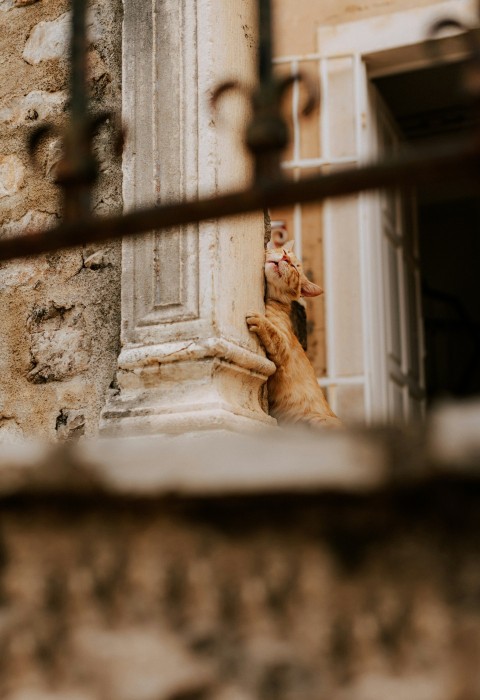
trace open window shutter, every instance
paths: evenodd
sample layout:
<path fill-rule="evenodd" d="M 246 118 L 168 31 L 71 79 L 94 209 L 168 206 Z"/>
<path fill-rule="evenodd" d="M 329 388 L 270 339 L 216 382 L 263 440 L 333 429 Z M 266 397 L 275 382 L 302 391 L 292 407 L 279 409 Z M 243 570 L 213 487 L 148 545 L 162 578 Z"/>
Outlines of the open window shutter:
<path fill-rule="evenodd" d="M 385 380 L 387 392 L 386 416 L 389 420 L 404 421 L 416 419 L 424 412 L 423 339 L 423 328 L 421 316 L 421 295 L 418 250 L 418 237 L 415 198 L 414 192 L 407 193 L 396 190 L 376 192 L 371 199 L 377 217 L 372 222 L 380 252 L 382 264 L 379 274 L 383 291 L 385 339 L 383 351 L 386 357 L 384 365 L 386 372 Z M 374 147 L 377 157 L 385 157 L 397 150 L 401 141 L 399 132 L 392 116 L 372 83 L 368 85 L 371 138 L 374 142 Z"/>
<path fill-rule="evenodd" d="M 423 406 L 422 338 L 420 312 L 420 295 L 414 209 L 411 200 L 397 192 L 374 192 L 325 203 L 324 220 L 325 296 L 327 322 L 327 360 L 329 397 L 335 409 L 342 415 L 342 407 L 357 402 L 367 420 L 404 420 L 422 413 Z M 322 157 L 328 171 L 356 165 L 391 152 L 398 147 L 399 138 L 392 118 L 369 82 L 365 66 L 359 54 L 321 58 L 322 95 Z"/>

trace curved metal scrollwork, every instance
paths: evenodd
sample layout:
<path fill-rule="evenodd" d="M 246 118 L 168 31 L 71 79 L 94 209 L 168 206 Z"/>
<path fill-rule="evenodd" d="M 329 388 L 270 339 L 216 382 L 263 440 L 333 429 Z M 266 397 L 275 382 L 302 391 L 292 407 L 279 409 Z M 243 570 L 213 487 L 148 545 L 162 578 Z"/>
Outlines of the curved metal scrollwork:
<path fill-rule="evenodd" d="M 284 207 L 296 203 L 319 201 L 372 189 L 443 181 L 446 177 L 463 176 L 476 182 L 480 171 L 480 132 L 477 127 L 464 133 L 410 148 L 406 146 L 399 152 L 377 162 L 336 172 L 309 174 L 300 181 L 282 179 L 280 157 L 289 140 L 288 121 L 282 112 L 285 93 L 297 81 L 303 82 L 307 89 L 307 98 L 301 112 L 307 115 L 319 101 L 318 91 L 307 76 L 302 73 L 280 78 L 273 74 L 273 41 L 272 0 L 257 0 L 259 37 L 256 88 L 228 80 L 214 91 L 212 102 L 215 107 L 226 92 L 237 90 L 250 101 L 253 111 L 244 140 L 255 160 L 255 181 L 240 191 L 192 200 L 173 202 L 101 218 L 90 215 L 89 198 L 99 170 L 93 152 L 93 139 L 96 131 L 111 115 L 92 116 L 88 109 L 88 94 L 86 88 L 86 0 L 72 0 L 70 120 L 64 132 L 46 124 L 31 133 L 30 152 L 35 155 L 43 138 L 54 132 L 62 136 L 63 154 L 56 178 L 64 193 L 64 221 L 53 229 L 36 235 L 0 240 L 0 261 L 109 238 L 156 231 L 190 223 L 278 206 Z M 467 56 L 463 84 L 471 99 L 474 111 L 480 107 L 480 29 L 468 26 L 454 18 L 442 18 L 433 24 L 426 40 L 427 50 L 437 58 L 441 58 L 443 43 L 437 40 L 443 31 L 454 30 L 466 49 Z M 122 141 L 120 128 L 114 126 L 117 134 L 116 143 L 118 149 Z"/>
<path fill-rule="evenodd" d="M 212 105 L 215 110 L 219 101 L 227 92 L 237 91 L 244 95 L 251 103 L 253 110 L 253 116 L 246 129 L 245 142 L 247 147 L 255 159 L 257 179 L 276 179 L 281 177 L 280 160 L 281 153 L 287 146 L 289 142 L 289 130 L 287 121 L 282 112 L 283 101 L 286 93 L 297 82 L 303 83 L 306 88 L 306 99 L 300 111 L 303 116 L 310 114 L 319 103 L 319 91 L 309 76 L 301 72 L 289 76 L 280 78 L 274 77 L 253 90 L 247 86 L 236 81 L 227 81 L 221 84 L 214 92 L 212 98 Z"/>
<path fill-rule="evenodd" d="M 89 115 L 80 126 L 72 122 L 64 129 L 50 123 L 41 124 L 31 132 L 28 142 L 28 150 L 32 161 L 36 166 L 40 166 L 37 156 L 38 149 L 45 138 L 56 136 L 60 137 L 62 142 L 62 155 L 56 166 L 54 182 L 64 189 L 64 214 L 66 218 L 82 217 L 88 213 L 88 204 L 86 194 L 97 179 L 99 174 L 99 164 L 92 148 L 92 142 L 102 125 L 109 122 L 113 123 L 113 135 L 112 148 L 115 155 L 119 155 L 122 151 L 124 139 L 124 131 L 115 113 L 108 111 L 104 111 L 97 114 Z"/>

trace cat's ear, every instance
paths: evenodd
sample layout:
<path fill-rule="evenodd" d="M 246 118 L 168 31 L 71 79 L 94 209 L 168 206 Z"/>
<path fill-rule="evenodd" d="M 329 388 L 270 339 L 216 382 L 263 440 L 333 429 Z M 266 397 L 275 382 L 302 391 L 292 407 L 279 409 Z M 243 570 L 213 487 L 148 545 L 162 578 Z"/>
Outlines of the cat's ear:
<path fill-rule="evenodd" d="M 302 274 L 301 283 L 301 297 L 313 297 L 321 295 L 324 291 L 319 286 L 314 283 L 310 281 Z"/>
<path fill-rule="evenodd" d="M 294 240 L 289 240 L 291 241 L 287 241 L 282 247 L 288 252 L 289 252 L 293 251 L 294 243 L 295 243 Z"/>
<path fill-rule="evenodd" d="M 269 250 L 273 250 L 277 248 L 277 247 L 274 242 L 275 241 L 269 240 L 267 244 L 267 249 Z"/>

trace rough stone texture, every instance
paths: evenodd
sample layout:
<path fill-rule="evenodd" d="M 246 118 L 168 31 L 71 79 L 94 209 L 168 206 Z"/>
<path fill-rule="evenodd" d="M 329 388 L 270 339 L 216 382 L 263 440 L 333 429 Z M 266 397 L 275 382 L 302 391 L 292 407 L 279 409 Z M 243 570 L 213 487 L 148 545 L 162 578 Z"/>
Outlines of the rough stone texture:
<path fill-rule="evenodd" d="M 43 211 L 33 210 L 34 211 L 29 211 L 20 219 L 16 221 L 12 221 L 6 224 L 2 228 L 2 238 L 15 237 L 29 231 L 34 232 L 43 230 L 48 228 L 54 226 L 57 221 L 57 216 Z"/>
<path fill-rule="evenodd" d="M 480 542 L 479 483 L 456 478 L 423 485 L 376 491 L 364 495 L 316 493 L 170 500 L 61 495 L 52 500 L 40 495 L 2 501 L 0 521 L 1 552 L 0 693 L 5 700 L 108 699 L 129 700 L 378 700 L 454 700 L 479 697 L 480 687 L 478 656 L 480 649 Z"/>
<path fill-rule="evenodd" d="M 77 439 L 81 437 L 85 434 L 85 413 L 83 409 L 71 410 L 64 410 L 63 408 L 57 418 L 56 427 L 58 439 L 63 441 Z"/>
<path fill-rule="evenodd" d="M 23 57 L 26 62 L 32 65 L 47 61 L 64 57 L 68 51 L 70 27 L 71 23 L 71 12 L 66 12 L 54 20 L 39 22 L 32 31 L 28 39 L 23 52 Z M 98 6 L 92 6 L 89 17 L 89 22 L 90 36 L 92 41 L 98 41 L 102 35 L 101 25 L 103 20 Z"/>
<path fill-rule="evenodd" d="M 0 301 L 3 311 L 0 321 L 0 440 L 11 440 L 18 434 L 64 440 L 66 432 L 95 434 L 107 390 L 114 376 L 119 342 L 120 249 L 116 243 L 98 250 L 95 246 L 0 265 Z M 55 167 L 61 152 L 61 142 L 56 134 L 42 140 L 34 164 L 30 161 L 26 146 L 30 130 L 46 120 L 61 128 L 67 120 L 68 86 L 68 59 L 66 54 L 69 4 L 66 0 L 40 0 L 33 2 L 3 0 L 0 6 L 0 236 L 15 236 L 26 230 L 36 231 L 53 225 L 61 214 L 58 188 L 54 185 Z M 92 4 L 90 14 L 89 85 L 92 111 L 108 109 L 120 110 L 122 0 L 103 0 Z M 101 178 L 94 194 L 93 206 L 97 214 L 106 214 L 121 210 L 121 162 L 113 155 L 111 123 L 100 129 L 94 148 L 101 162 Z M 45 327 L 40 333 L 31 320 L 38 309 L 67 309 L 63 326 L 53 330 L 54 319 L 44 320 Z M 79 308 L 82 315 L 76 326 L 70 327 L 70 320 Z M 68 416 L 66 425 L 56 423 L 59 416 Z M 32 373 L 32 358 L 36 366 Z"/>
<path fill-rule="evenodd" d="M 51 92 L 38 90 L 33 90 L 28 94 L 11 102 L 0 110 L 0 123 L 5 124 L 15 124 L 19 125 L 29 121 L 46 120 L 59 115 L 65 106 L 68 94 L 64 91 Z"/>
<path fill-rule="evenodd" d="M 61 138 L 50 140 L 48 146 L 44 166 L 44 177 L 54 182 L 56 181 L 58 163 L 60 162 L 62 155 L 62 142 Z"/>
<path fill-rule="evenodd" d="M 25 173 L 25 167 L 21 160 L 16 155 L 6 155 L 4 156 L 0 156 L 0 199 L 3 198 L 8 197 L 18 192 L 24 183 Z"/>
<path fill-rule="evenodd" d="M 64 13 L 58 18 L 49 22 L 42 21 L 35 26 L 30 35 L 26 44 L 22 55 L 26 62 L 33 65 L 47 60 L 62 58 L 68 50 L 68 40 L 70 21 L 70 17 L 69 13 Z"/>
<path fill-rule="evenodd" d="M 34 308 L 28 320 L 27 327 L 31 334 L 30 346 L 32 367 L 27 376 L 28 380 L 34 383 L 43 383 L 63 380 L 81 373 L 88 369 L 91 348 L 90 339 L 86 331 L 86 324 L 83 305 L 68 307 L 52 304 L 47 307 L 38 307 Z"/>
<path fill-rule="evenodd" d="M 7 416 L 3 416 L 0 420 L 0 439 L 2 443 L 7 442 L 11 443 L 20 442 L 25 436 L 22 431 L 15 419 Z"/>

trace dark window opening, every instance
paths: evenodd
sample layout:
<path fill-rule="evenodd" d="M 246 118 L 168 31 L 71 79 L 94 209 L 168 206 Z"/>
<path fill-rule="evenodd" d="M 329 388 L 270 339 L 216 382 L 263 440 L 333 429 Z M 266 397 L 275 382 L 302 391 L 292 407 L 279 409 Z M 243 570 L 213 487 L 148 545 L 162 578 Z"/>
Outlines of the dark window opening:
<path fill-rule="evenodd" d="M 417 209 L 425 341 L 425 366 L 427 398 L 428 402 L 444 397 L 466 397 L 480 393 L 480 195 L 479 182 L 452 180 L 439 187 L 417 191 Z M 469 109 L 462 88 L 462 63 L 454 63 L 381 78 L 374 81 L 405 138 L 410 141 L 423 140 L 465 130 L 480 121 L 479 114 Z"/>

